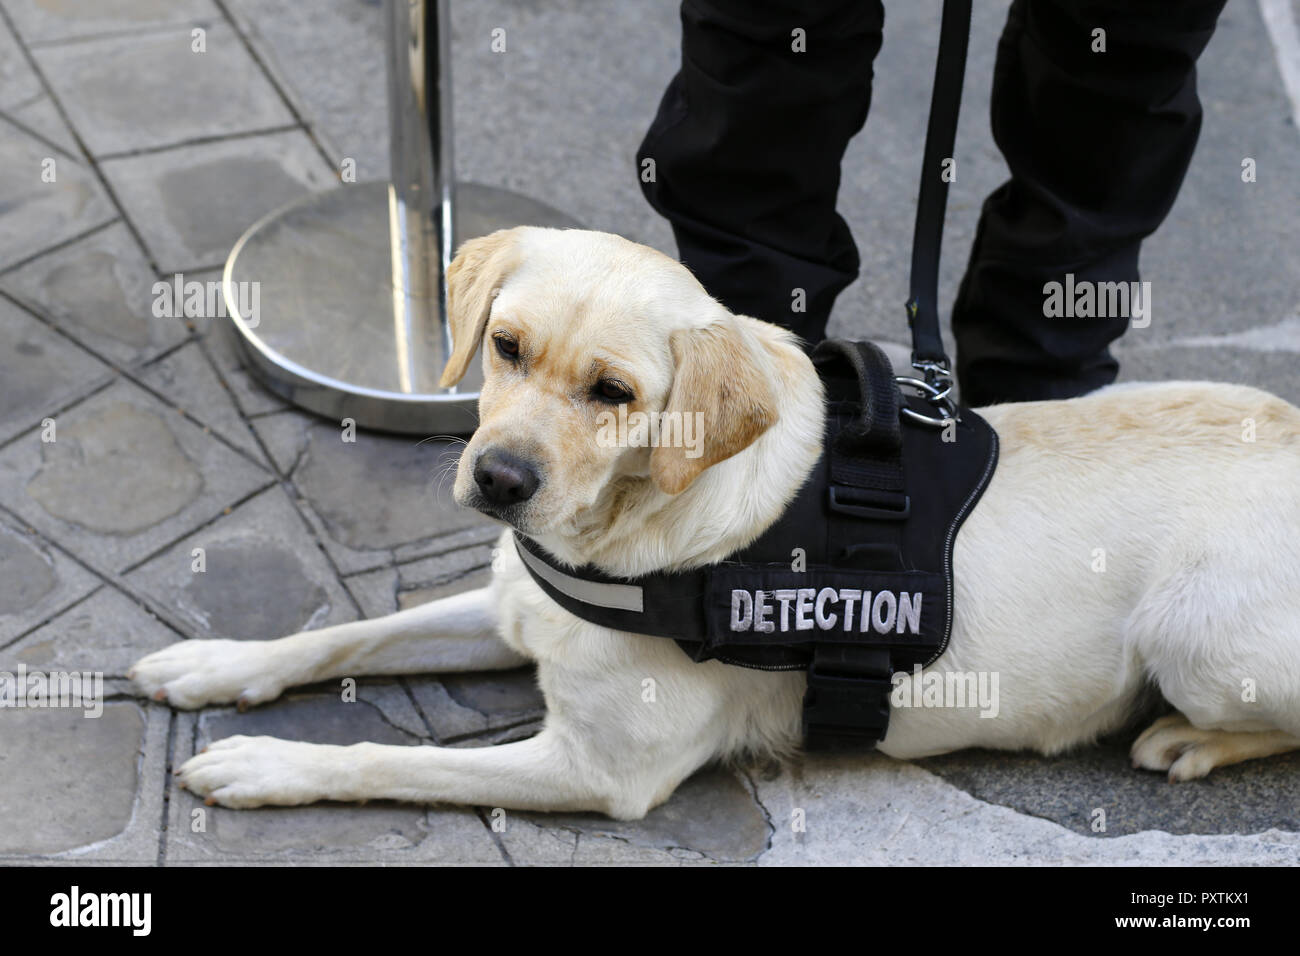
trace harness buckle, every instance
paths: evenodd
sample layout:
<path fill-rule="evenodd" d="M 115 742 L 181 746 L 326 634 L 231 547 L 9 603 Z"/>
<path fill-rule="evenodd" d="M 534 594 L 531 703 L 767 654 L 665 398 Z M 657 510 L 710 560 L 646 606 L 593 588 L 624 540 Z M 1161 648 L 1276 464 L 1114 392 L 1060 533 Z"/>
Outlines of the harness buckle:
<path fill-rule="evenodd" d="M 865 651 L 845 645 L 820 645 L 814 649 L 813 661 L 807 673 L 807 686 L 803 710 L 803 731 L 806 749 L 822 751 L 871 749 L 886 734 L 890 714 L 891 670 L 887 652 L 874 649 Z"/>
<path fill-rule="evenodd" d="M 906 520 L 910 515 L 911 500 L 909 495 L 893 492 L 870 492 L 864 489 L 832 484 L 828 489 L 828 507 L 836 512 L 856 517 L 895 521 Z M 860 495 L 868 495 L 867 500 L 852 501 L 845 498 Z"/>
<path fill-rule="evenodd" d="M 911 376 L 895 376 L 894 381 L 902 389 L 908 389 L 942 412 L 941 418 L 924 415 L 909 408 L 904 404 L 900 404 L 900 414 L 915 422 L 932 427 L 944 427 L 951 421 L 960 421 L 959 409 L 950 396 L 955 384 L 951 373 L 944 364 L 929 360 L 914 360 L 911 366 L 924 374 L 924 380 Z"/>

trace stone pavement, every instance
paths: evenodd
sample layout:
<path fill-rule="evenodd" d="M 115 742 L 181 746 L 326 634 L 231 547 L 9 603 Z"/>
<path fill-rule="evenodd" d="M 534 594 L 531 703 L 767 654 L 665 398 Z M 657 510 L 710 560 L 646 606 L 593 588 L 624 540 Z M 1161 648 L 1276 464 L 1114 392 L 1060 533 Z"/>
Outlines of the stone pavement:
<path fill-rule="evenodd" d="M 203 808 L 166 773 L 207 741 L 238 732 L 320 741 L 480 747 L 534 733 L 542 705 L 529 673 L 361 680 L 355 704 L 340 705 L 337 687 L 305 688 L 244 715 L 223 707 L 186 715 L 129 696 L 123 674 L 136 657 L 182 638 L 259 639 L 391 611 L 484 582 L 495 528 L 451 503 L 446 475 L 455 445 L 362 433 L 345 445 L 336 425 L 292 409 L 253 383 L 210 317 L 154 318 L 152 283 L 175 273 L 212 281 L 239 233 L 268 210 L 314 190 L 338 188 L 342 161 L 355 159 L 361 180 L 385 178 L 387 155 L 381 8 L 362 0 L 0 0 L 0 671 L 100 670 L 109 697 L 98 720 L 71 709 L 0 710 L 0 862 L 275 863 L 974 863 L 1294 863 L 1300 860 L 1300 755 L 1218 770 L 1209 780 L 1175 787 L 1127 768 L 1125 737 L 1061 758 L 969 752 L 907 765 L 879 757 L 704 770 L 641 823 L 617 823 L 586 815 L 509 814 L 504 831 L 493 828 L 490 810 L 384 804 L 242 811 Z M 1125 379 L 1191 377 L 1250 382 L 1300 402 L 1300 295 L 1300 71 L 1294 26 L 1300 6 L 1287 0 L 1236 0 L 1202 61 L 1205 133 L 1179 202 L 1142 262 L 1154 289 L 1154 321 L 1122 343 Z M 459 176 L 540 196 L 588 224 L 672 251 L 670 231 L 642 202 L 632 154 L 677 60 L 676 4 L 577 0 L 456 0 L 454 56 Z M 862 247 L 863 277 L 839 301 L 832 332 L 898 341 L 938 2 L 891 4 L 871 120 L 847 160 L 842 205 Z M 982 198 L 1005 174 L 987 130 L 988 80 L 1005 2 L 978 3 L 944 258 L 944 300 L 952 298 Z M 1241 182 L 1242 158 L 1257 160 L 1258 182 Z M 506 53 L 490 51 L 495 27 L 506 29 Z M 193 28 L 204 29 L 207 53 L 191 52 Z"/>

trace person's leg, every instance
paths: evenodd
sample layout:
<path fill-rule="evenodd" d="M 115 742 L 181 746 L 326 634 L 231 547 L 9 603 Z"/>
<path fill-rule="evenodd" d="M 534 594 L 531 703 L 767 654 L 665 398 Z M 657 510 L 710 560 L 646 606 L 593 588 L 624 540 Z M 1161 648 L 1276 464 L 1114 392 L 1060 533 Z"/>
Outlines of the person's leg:
<path fill-rule="evenodd" d="M 835 210 L 841 159 L 848 142 L 865 122 L 871 95 L 872 62 L 880 48 L 884 13 L 880 0 L 683 0 L 682 68 L 671 82 L 637 156 L 643 189 L 650 204 L 672 223 L 680 257 L 712 295 L 732 310 L 786 326 L 814 345 L 822 338 L 835 296 L 858 275 L 859 257 L 848 227 Z"/>
<path fill-rule="evenodd" d="M 1113 382 L 1119 369 L 1108 345 L 1126 330 L 1129 319 L 1046 317 L 1044 285 L 1072 273 L 1077 281 L 1137 281 L 1140 241 L 1156 229 L 1171 208 L 1190 161 L 1202 122 L 1194 63 L 1212 35 L 1223 0 L 1015 0 L 1000 42 L 993 86 L 991 127 L 1013 177 L 986 199 L 966 274 L 952 312 L 962 398 L 967 405 L 1073 397 Z M 1095 29 L 1105 30 L 1105 52 L 1093 52 Z"/>

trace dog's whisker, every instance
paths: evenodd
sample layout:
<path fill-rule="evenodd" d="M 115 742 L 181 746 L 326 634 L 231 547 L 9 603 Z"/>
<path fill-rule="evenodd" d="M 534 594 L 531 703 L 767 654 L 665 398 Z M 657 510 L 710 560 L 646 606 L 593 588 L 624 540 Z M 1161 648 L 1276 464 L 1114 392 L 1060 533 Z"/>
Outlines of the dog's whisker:
<path fill-rule="evenodd" d="M 433 435 L 425 438 L 415 443 L 416 447 L 425 443 L 436 440 L 445 440 L 454 444 L 467 445 L 468 439 L 453 435 Z"/>
<path fill-rule="evenodd" d="M 459 463 L 459 456 L 453 459 L 444 462 L 432 472 L 432 480 L 434 496 L 438 497 L 442 495 L 449 477 L 453 482 Z"/>

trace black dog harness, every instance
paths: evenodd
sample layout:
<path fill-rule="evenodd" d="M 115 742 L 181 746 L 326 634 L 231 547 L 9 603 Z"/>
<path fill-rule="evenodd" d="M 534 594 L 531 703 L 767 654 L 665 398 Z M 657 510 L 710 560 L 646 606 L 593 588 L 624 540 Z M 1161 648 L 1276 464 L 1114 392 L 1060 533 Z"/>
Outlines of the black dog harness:
<path fill-rule="evenodd" d="M 923 403 L 900 393 L 887 358 L 871 343 L 827 340 L 811 356 L 827 391 L 828 415 L 823 453 L 799 492 L 776 523 L 751 544 L 715 566 L 620 580 L 591 567 L 569 570 L 533 541 L 516 531 L 517 550 L 535 581 L 557 604 L 586 621 L 618 630 L 673 639 L 696 661 L 712 660 L 763 670 L 806 670 L 809 677 L 804 706 L 804 745 L 814 749 L 875 744 L 887 731 L 892 673 L 932 663 L 946 649 L 953 621 L 953 549 L 957 532 L 992 477 L 997 457 L 997 436 L 981 417 L 966 409 L 941 430 L 900 417 L 904 402 Z"/>
<path fill-rule="evenodd" d="M 516 531 L 517 550 L 533 579 L 557 603 L 585 621 L 618 630 L 673 639 L 696 661 L 715 660 L 752 669 L 807 671 L 803 721 L 805 747 L 816 749 L 873 746 L 887 734 L 892 674 L 931 664 L 947 647 L 953 620 L 953 550 L 958 530 L 994 475 L 998 437 L 980 415 L 951 403 L 952 380 L 939 329 L 937 303 L 938 259 L 947 185 L 940 175 L 942 159 L 952 156 L 971 8 L 970 0 L 946 0 L 913 247 L 912 294 L 907 306 L 913 337 L 913 365 L 925 378 L 895 377 L 887 357 L 872 343 L 826 340 L 811 355 L 827 394 L 827 421 L 822 453 L 807 480 L 779 519 L 753 543 L 709 568 L 615 579 L 591 567 L 569 570 L 532 540 Z"/>

